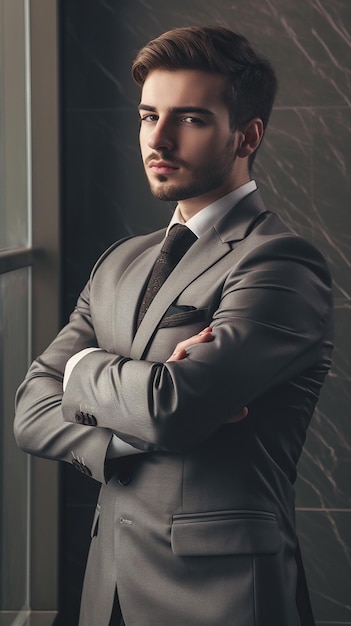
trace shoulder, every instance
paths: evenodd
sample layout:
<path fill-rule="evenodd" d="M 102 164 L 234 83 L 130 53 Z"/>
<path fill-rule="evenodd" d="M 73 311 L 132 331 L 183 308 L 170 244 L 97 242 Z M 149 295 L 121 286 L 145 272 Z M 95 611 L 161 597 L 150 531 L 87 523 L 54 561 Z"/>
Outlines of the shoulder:
<path fill-rule="evenodd" d="M 322 323 L 330 319 L 333 303 L 332 279 L 328 264 L 323 254 L 310 242 L 289 228 L 276 214 L 267 212 L 246 238 L 233 246 L 233 255 L 237 261 L 228 275 L 225 286 L 225 293 L 240 290 L 248 298 L 260 302 L 264 301 L 264 306 L 290 309 L 290 314 L 308 320 L 315 319 Z"/>
<path fill-rule="evenodd" d="M 289 226 L 278 213 L 268 210 L 258 189 L 246 196 L 216 224 L 216 231 L 221 241 L 230 245 L 234 253 L 240 250 L 239 256 L 243 261 L 247 255 L 262 259 L 270 256 L 276 260 L 290 256 L 297 261 L 304 259 L 312 259 L 326 267 L 326 261 L 320 251 L 310 242 L 302 237 Z"/>
<path fill-rule="evenodd" d="M 331 276 L 327 261 L 322 252 L 311 242 L 297 233 L 284 222 L 278 214 L 267 211 L 259 222 L 246 239 L 247 243 L 247 252 L 250 257 L 255 256 L 256 259 L 267 260 L 277 263 L 281 262 L 290 263 L 294 266 L 304 266 L 312 271 L 318 273 L 322 272 L 326 281 L 331 283 Z"/>
<path fill-rule="evenodd" d="M 227 243 L 231 246 L 234 253 L 243 263 L 247 259 L 254 259 L 262 261 L 266 258 L 276 262 L 289 259 L 298 263 L 306 263 L 323 268 L 329 273 L 326 260 L 322 253 L 309 241 L 301 236 L 286 223 L 279 214 L 267 209 L 258 189 L 246 197 L 227 214 L 216 226 L 217 233 L 222 242 Z"/>
<path fill-rule="evenodd" d="M 91 273 L 91 278 L 93 278 L 98 271 L 101 270 L 107 271 L 109 267 L 122 263 L 124 267 L 128 266 L 131 261 L 138 255 L 149 248 L 156 245 L 161 242 L 165 234 L 165 229 L 161 229 L 146 235 L 131 236 L 123 238 L 113 243 L 100 257 L 95 264 Z"/>

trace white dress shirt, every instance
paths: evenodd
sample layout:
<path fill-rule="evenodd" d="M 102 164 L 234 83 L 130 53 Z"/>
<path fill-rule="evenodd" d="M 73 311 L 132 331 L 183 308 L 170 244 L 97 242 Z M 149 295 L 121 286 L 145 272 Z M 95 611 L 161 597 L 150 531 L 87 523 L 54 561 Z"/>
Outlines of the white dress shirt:
<path fill-rule="evenodd" d="M 242 199 L 247 195 L 257 189 L 256 181 L 252 180 L 233 191 L 218 199 L 214 202 L 201 210 L 188 220 L 186 222 L 186 226 L 199 238 Z M 170 228 L 177 223 L 185 223 L 180 211 L 179 206 L 177 206 L 167 229 L 166 234 L 167 235 Z"/>

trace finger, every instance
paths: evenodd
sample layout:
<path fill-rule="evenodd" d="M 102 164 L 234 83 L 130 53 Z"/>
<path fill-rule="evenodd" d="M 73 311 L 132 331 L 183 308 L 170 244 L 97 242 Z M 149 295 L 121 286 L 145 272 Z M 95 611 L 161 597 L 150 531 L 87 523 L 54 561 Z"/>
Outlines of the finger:
<path fill-rule="evenodd" d="M 194 335 L 189 338 L 178 343 L 173 353 L 166 362 L 177 360 L 181 360 L 186 357 L 186 350 L 193 345 L 210 341 L 213 339 L 211 327 L 207 327 L 195 335 Z"/>
<path fill-rule="evenodd" d="M 231 418 L 226 422 L 229 423 L 236 423 L 241 421 L 247 417 L 248 413 L 248 409 L 246 406 L 239 411 Z"/>
<path fill-rule="evenodd" d="M 185 349 L 184 348 L 180 348 L 179 350 L 176 349 L 174 353 L 168 358 L 166 362 L 177 361 L 184 359 L 187 355 L 187 353 Z"/>
<path fill-rule="evenodd" d="M 192 336 L 189 338 L 180 342 L 176 345 L 175 352 L 182 348 L 186 349 L 193 345 L 213 340 L 212 331 L 212 327 L 207 327 L 197 334 Z"/>

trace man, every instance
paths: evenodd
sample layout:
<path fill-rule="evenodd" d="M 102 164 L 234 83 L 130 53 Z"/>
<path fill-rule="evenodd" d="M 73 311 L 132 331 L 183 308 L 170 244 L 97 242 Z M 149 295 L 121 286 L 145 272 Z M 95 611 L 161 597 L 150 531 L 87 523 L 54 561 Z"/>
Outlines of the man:
<path fill-rule="evenodd" d="M 331 360 L 331 281 L 323 256 L 265 208 L 250 170 L 266 128 L 276 91 L 276 78 L 269 63 L 257 55 L 246 39 L 220 27 L 174 29 L 151 42 L 137 54 L 132 74 L 142 89 L 140 108 L 140 149 L 152 192 L 157 198 L 179 202 L 168 229 L 116 243 L 99 260 L 68 324 L 32 366 L 18 392 L 15 431 L 19 446 L 31 453 L 71 462 L 81 471 L 103 483 L 95 516 L 82 600 L 80 626 L 118 625 L 121 613 L 126 626 L 297 626 L 304 621 L 303 607 L 297 607 L 297 545 L 294 520 L 294 489 L 296 468 L 313 410 Z M 177 239 L 179 230 L 187 233 L 174 250 L 169 242 Z M 158 275 L 166 264 L 168 277 Z M 185 231 L 174 226 L 186 223 Z"/>

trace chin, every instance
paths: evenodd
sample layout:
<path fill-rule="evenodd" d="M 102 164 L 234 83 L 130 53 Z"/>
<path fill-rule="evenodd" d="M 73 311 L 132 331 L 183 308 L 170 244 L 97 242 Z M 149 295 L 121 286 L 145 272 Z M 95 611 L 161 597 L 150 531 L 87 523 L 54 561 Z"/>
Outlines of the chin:
<path fill-rule="evenodd" d="M 180 198 L 180 191 L 176 189 L 160 185 L 150 185 L 151 191 L 153 196 L 159 200 L 168 201 L 177 201 L 182 198 Z"/>

